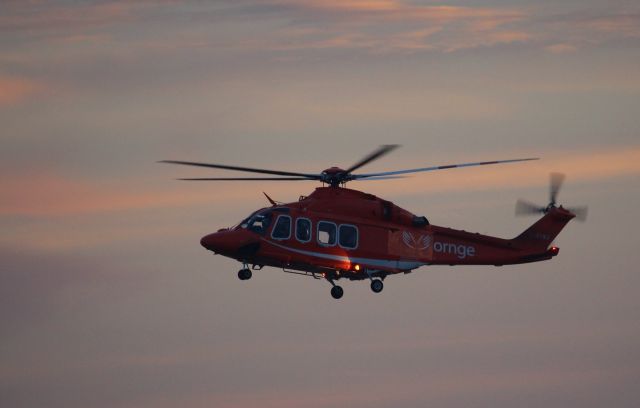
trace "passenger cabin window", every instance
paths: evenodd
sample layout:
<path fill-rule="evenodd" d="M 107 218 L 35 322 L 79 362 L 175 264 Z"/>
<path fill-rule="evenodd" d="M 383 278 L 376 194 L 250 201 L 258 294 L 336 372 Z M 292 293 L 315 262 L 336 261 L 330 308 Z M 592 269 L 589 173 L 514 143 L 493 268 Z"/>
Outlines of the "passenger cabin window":
<path fill-rule="evenodd" d="M 291 234 L 291 220 L 290 216 L 286 215 L 279 215 L 277 219 L 274 227 L 272 233 L 272 238 L 277 239 L 282 239 L 282 240 L 290 238 Z"/>
<path fill-rule="evenodd" d="M 302 242 L 310 242 L 312 234 L 311 228 L 312 230 L 312 225 L 310 220 L 306 218 L 297 218 L 296 223 L 296 239 Z"/>
<path fill-rule="evenodd" d="M 317 239 L 319 244 L 327 246 L 332 246 L 336 244 L 336 237 L 337 229 L 336 224 L 329 222 L 323 221 L 318 222 L 318 232 Z"/>
<path fill-rule="evenodd" d="M 356 227 L 352 225 L 342 224 L 339 228 L 339 245 L 344 248 L 349 249 L 355 249 L 358 244 L 358 231 Z"/>

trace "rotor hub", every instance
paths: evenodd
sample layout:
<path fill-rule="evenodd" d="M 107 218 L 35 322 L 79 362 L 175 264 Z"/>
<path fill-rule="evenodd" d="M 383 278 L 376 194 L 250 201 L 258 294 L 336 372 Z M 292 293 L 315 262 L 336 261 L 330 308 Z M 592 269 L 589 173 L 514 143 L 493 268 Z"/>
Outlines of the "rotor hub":
<path fill-rule="evenodd" d="M 343 169 L 335 166 L 326 169 L 321 172 L 320 177 L 321 181 L 325 183 L 329 184 L 333 187 L 338 187 L 342 183 L 346 182 L 349 178 L 349 174 Z"/>

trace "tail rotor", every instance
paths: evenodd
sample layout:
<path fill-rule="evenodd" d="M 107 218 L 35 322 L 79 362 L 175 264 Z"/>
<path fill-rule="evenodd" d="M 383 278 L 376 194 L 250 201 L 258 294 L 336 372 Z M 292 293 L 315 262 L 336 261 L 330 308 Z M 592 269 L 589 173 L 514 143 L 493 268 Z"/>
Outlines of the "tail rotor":
<path fill-rule="evenodd" d="M 519 199 L 516 204 L 515 212 L 516 216 L 540 214 L 546 214 L 550 209 L 558 207 L 557 202 L 558 194 L 565 179 L 565 175 L 561 173 L 550 173 L 549 202 L 545 207 L 525 200 Z M 586 221 L 588 210 L 588 206 L 568 207 L 559 206 L 569 211 L 575 215 L 578 221 Z"/>

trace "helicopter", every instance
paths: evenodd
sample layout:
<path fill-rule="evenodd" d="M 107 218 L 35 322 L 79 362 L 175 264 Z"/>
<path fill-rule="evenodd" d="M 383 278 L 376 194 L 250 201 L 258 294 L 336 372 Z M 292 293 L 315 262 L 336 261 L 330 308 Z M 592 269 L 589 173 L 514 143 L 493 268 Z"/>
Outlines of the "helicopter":
<path fill-rule="evenodd" d="M 586 220 L 587 207 L 566 208 L 557 204 L 557 196 L 565 176 L 556 172 L 551 174 L 549 203 L 544 207 L 522 200 L 516 202 L 516 215 L 541 214 L 541 218 L 512 240 L 434 225 L 426 217 L 416 215 L 386 200 L 371 194 L 345 187 L 348 182 L 364 180 L 384 180 L 402 178 L 407 174 L 448 169 L 532 161 L 540 158 L 526 158 L 466 163 L 370 173 L 353 172 L 396 149 L 399 145 L 383 145 L 347 169 L 331 167 L 319 173 L 305 173 L 176 160 L 162 160 L 163 163 L 265 174 L 271 177 L 222 177 L 182 178 L 177 180 L 196 181 L 290 181 L 313 180 L 323 183 L 307 196 L 303 195 L 296 202 L 284 203 L 277 202 L 263 192 L 271 205 L 255 211 L 234 227 L 220 229 L 201 238 L 200 244 L 209 251 L 242 262 L 242 267 L 238 272 L 239 280 L 249 280 L 253 272 L 267 266 L 279 268 L 286 272 L 325 280 L 331 284 L 331 296 L 335 299 L 343 298 L 343 288 L 336 283 L 343 279 L 352 281 L 369 280 L 371 289 L 375 294 L 383 291 L 385 278 L 391 275 L 410 273 L 421 266 L 438 265 L 491 265 L 498 266 L 536 262 L 548 260 L 558 255 L 560 249 L 552 242 L 568 222 L 574 218 Z"/>

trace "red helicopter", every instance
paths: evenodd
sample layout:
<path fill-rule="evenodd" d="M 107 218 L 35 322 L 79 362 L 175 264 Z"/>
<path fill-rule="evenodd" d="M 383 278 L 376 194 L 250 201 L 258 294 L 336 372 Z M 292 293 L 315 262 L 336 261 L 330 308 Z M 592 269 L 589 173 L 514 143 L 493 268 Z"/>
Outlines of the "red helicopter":
<path fill-rule="evenodd" d="M 266 174 L 277 177 L 189 178 L 179 180 L 217 181 L 224 180 L 242 181 L 253 180 L 315 180 L 324 183 L 308 196 L 301 196 L 297 202 L 278 203 L 265 194 L 272 206 L 257 210 L 236 226 L 219 230 L 202 238 L 201 245 L 210 251 L 240 261 L 243 265 L 237 276 L 242 280 L 250 280 L 253 270 L 259 270 L 266 266 L 278 267 L 288 272 L 326 280 L 332 285 L 331 296 L 339 300 L 343 295 L 343 289 L 335 283 L 341 279 L 356 280 L 370 280 L 371 290 L 376 293 L 383 291 L 383 281 L 387 276 L 402 273 L 406 274 L 421 266 L 430 265 L 502 265 L 536 262 L 550 259 L 558 254 L 559 249 L 551 243 L 568 222 L 575 217 L 582 220 L 586 218 L 586 206 L 570 209 L 556 205 L 556 197 L 565 176 L 555 173 L 551 175 L 550 203 L 544 207 L 519 200 L 516 207 L 516 214 L 542 213 L 542 217 L 514 239 L 505 239 L 433 225 L 423 216 L 417 216 L 410 212 L 374 195 L 344 187 L 350 181 L 400 178 L 405 174 L 455 168 L 519 162 L 538 159 L 530 158 L 468 163 L 354 175 L 354 171 L 395 149 L 398 145 L 384 145 L 345 170 L 337 167 L 331 167 L 319 173 L 303 173 L 184 161 L 166 160 L 161 162 L 176 164 Z"/>

